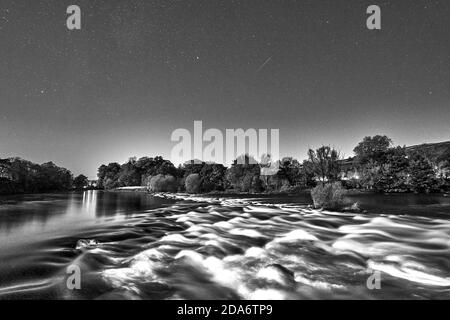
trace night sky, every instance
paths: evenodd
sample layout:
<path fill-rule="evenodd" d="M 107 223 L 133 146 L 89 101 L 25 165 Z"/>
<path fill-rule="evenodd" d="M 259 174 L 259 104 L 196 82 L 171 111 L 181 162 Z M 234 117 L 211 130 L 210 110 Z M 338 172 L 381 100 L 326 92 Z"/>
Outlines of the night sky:
<path fill-rule="evenodd" d="M 366 135 L 387 134 L 399 145 L 450 140 L 450 1 L 397 0 L 393 1 L 307 0 L 296 1 L 168 0 L 153 1 L 37 0 L 0 0 L 0 158 L 18 156 L 40 163 L 51 160 L 76 174 L 83 173 L 94 179 L 98 165 L 115 161 L 124 162 L 131 156 L 157 155 L 170 156 L 172 131 L 177 128 L 192 129 L 194 120 L 202 120 L 204 128 L 280 128 L 280 154 L 305 159 L 307 148 L 328 144 L 337 147 L 344 156 L 351 156 L 353 147 Z M 80 5 L 82 12 L 82 30 L 69 31 L 66 27 L 66 8 L 72 4 Z M 366 8 L 372 4 L 380 5 L 382 12 L 382 30 L 366 29 Z"/>

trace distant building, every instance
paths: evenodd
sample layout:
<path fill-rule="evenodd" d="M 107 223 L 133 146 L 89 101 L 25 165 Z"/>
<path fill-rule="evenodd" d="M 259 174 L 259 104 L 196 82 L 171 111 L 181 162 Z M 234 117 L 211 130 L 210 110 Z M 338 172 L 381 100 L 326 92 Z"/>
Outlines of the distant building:
<path fill-rule="evenodd" d="M 407 153 L 419 153 L 425 156 L 432 163 L 438 177 L 450 178 L 450 168 L 448 165 L 450 162 L 450 141 L 446 141 L 444 142 L 433 143 L 429 143 L 418 145 L 410 146 L 406 148 Z"/>
<path fill-rule="evenodd" d="M 445 167 L 443 162 L 439 164 L 434 166 L 434 168 L 438 177 L 449 178 L 450 178 L 450 167 Z"/>
<path fill-rule="evenodd" d="M 358 171 L 354 166 L 353 162 L 353 158 L 349 158 L 339 161 L 340 171 L 341 169 L 341 171 L 339 176 L 341 180 L 350 180 L 354 179 L 358 180 L 360 177 L 360 175 Z"/>
<path fill-rule="evenodd" d="M 96 188 L 98 184 L 98 180 L 88 180 L 88 187 L 91 187 Z"/>

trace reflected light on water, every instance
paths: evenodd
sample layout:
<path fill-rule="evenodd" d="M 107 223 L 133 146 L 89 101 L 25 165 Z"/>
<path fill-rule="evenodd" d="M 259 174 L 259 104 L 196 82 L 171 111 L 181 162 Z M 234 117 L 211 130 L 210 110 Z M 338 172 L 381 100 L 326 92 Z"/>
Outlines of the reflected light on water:
<path fill-rule="evenodd" d="M 84 191 L 83 193 L 83 197 L 82 201 L 84 210 L 90 214 L 95 214 L 97 206 L 97 191 L 93 190 L 88 190 L 90 191 Z"/>

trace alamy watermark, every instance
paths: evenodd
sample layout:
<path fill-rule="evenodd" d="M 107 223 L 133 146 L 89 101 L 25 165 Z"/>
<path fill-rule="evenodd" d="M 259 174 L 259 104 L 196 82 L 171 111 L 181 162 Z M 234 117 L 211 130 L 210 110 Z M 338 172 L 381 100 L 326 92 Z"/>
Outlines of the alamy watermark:
<path fill-rule="evenodd" d="M 172 162 L 181 164 L 190 161 L 222 163 L 226 165 L 237 164 L 261 164 L 261 175 L 273 175 L 278 172 L 279 162 L 279 129 L 258 129 L 250 128 L 245 130 L 241 128 L 237 129 L 226 129 L 224 134 L 221 130 L 214 128 L 210 128 L 203 132 L 203 125 L 202 121 L 194 121 L 193 133 L 189 130 L 184 128 L 180 128 L 173 131 L 171 137 L 171 141 L 178 143 L 172 148 L 171 155 Z M 248 155 L 248 157 L 242 157 L 242 155 Z"/>
<path fill-rule="evenodd" d="M 74 264 L 67 266 L 66 272 L 69 276 L 67 278 L 66 283 L 66 287 L 70 290 L 80 290 L 81 288 L 81 270 L 79 266 L 75 264 Z"/>
<path fill-rule="evenodd" d="M 66 12 L 69 15 L 66 20 L 66 26 L 68 30 L 81 30 L 81 10 L 80 6 L 76 5 L 71 5 L 67 7 Z M 381 30 L 381 8 L 377 5 L 371 5 L 367 7 L 366 12 L 369 16 L 366 20 L 366 25 L 367 29 L 372 30 Z"/>
<path fill-rule="evenodd" d="M 81 10 L 79 6 L 77 5 L 71 5 L 67 7 L 66 13 L 69 14 L 66 21 L 66 25 L 69 30 L 80 30 L 81 28 Z"/>
<path fill-rule="evenodd" d="M 381 288 L 381 272 L 377 270 L 368 269 L 368 271 L 371 275 L 367 278 L 366 285 L 369 290 L 375 290 L 373 289 L 380 290 Z"/>

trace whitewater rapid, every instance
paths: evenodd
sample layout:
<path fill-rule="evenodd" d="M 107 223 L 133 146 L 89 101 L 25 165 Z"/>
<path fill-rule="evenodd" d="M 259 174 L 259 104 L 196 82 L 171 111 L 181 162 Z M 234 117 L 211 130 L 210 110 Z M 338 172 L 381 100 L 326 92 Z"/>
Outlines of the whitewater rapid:
<path fill-rule="evenodd" d="M 290 204 L 271 205 L 249 199 L 236 199 L 162 194 L 157 196 L 174 198 L 182 202 L 167 208 L 149 211 L 138 224 L 131 226 L 137 230 L 156 221 L 181 228 L 142 245 L 142 249 L 137 254 L 121 257 L 114 250 L 115 243 L 104 243 L 90 250 L 90 254 L 98 254 L 109 258 L 114 267 L 108 267 L 97 274 L 115 292 L 121 292 L 129 298 L 206 299 L 224 298 L 261 299 L 407 298 L 450 298 L 450 221 L 421 217 L 393 216 L 329 212 Z M 381 288 L 372 290 L 367 287 L 367 280 L 375 271 L 379 271 Z M 163 297 L 154 291 L 167 293 Z"/>
<path fill-rule="evenodd" d="M 78 239 L 53 240 L 41 253 L 32 270 L 42 268 L 56 270 L 49 278 L 36 277 L 28 281 L 0 288 L 0 298 L 21 297 L 44 297 L 68 299 L 379 299 L 450 299 L 450 220 L 438 217 L 363 213 L 344 213 L 316 210 L 308 206 L 291 202 L 274 204 L 271 199 L 242 199 L 227 197 L 209 197 L 173 194 L 157 194 L 152 196 L 176 200 L 160 207 L 135 213 L 125 219 L 103 224 L 84 231 Z M 81 269 L 81 290 L 66 290 L 67 267 L 74 265 Z M 380 286 L 369 286 L 375 276 Z"/>

